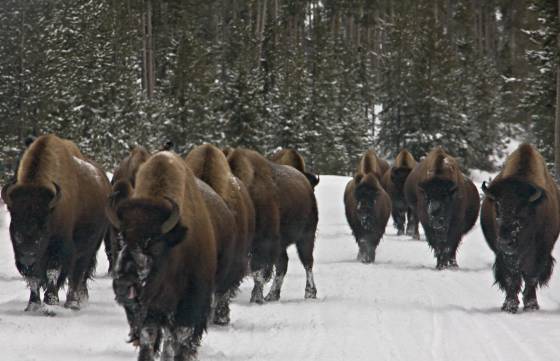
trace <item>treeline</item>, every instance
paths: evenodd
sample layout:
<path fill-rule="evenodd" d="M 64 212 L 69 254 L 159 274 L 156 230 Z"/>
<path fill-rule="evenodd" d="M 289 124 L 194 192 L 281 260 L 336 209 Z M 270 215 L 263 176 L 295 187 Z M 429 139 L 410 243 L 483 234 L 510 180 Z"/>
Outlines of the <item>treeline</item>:
<path fill-rule="evenodd" d="M 0 144 L 2 163 L 9 168 L 26 134 L 52 132 L 76 141 L 85 152 L 111 169 L 133 143 L 156 149 L 169 139 L 182 151 L 206 141 L 221 146 L 245 146 L 267 153 L 278 147 L 294 147 L 301 151 L 315 172 L 339 174 L 350 172 L 364 148 L 373 147 L 389 159 L 405 146 L 418 158 L 435 145 L 442 144 L 468 168 L 492 169 L 492 155 L 501 151 L 510 132 L 520 126 L 552 161 L 556 65 L 558 61 L 558 1 L 552 0 L 98 0 L 3 0 L 0 4 Z"/>

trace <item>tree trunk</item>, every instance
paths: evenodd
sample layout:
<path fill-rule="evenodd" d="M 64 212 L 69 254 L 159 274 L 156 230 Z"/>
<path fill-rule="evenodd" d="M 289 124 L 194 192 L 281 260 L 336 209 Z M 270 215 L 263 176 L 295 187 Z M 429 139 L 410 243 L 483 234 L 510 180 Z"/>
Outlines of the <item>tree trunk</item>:
<path fill-rule="evenodd" d="M 155 85 L 155 68 L 153 50 L 152 21 L 152 5 L 151 0 L 146 0 L 145 5 L 144 13 L 142 17 L 143 37 L 143 71 L 144 85 L 149 99 L 153 96 Z"/>
<path fill-rule="evenodd" d="M 555 160 L 555 164 L 556 178 L 560 180 L 560 116 L 560 63 L 559 59 L 556 59 L 556 101 L 555 124 L 555 144 L 554 148 Z M 560 49 L 560 31 L 558 31 L 557 38 L 557 44 Z M 560 22 L 560 0 L 558 0 L 558 19 Z"/>

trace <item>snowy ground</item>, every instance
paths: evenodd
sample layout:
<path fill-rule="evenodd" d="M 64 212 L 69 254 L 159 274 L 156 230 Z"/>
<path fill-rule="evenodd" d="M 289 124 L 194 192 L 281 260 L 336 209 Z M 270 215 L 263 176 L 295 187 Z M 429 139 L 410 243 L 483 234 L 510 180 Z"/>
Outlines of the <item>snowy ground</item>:
<path fill-rule="evenodd" d="M 478 225 L 465 239 L 459 253 L 458 261 L 461 268 L 457 271 L 434 271 L 435 262 L 425 242 L 395 236 L 395 230 L 390 226 L 378 249 L 376 265 L 362 265 L 355 260 L 357 250 L 344 216 L 342 194 L 347 178 L 323 176 L 316 191 L 320 208 L 320 220 L 316 251 L 315 277 L 318 289 L 318 300 L 303 300 L 305 276 L 294 249 L 290 249 L 290 263 L 280 302 L 259 306 L 248 304 L 252 282 L 246 281 L 232 307 L 232 325 L 222 328 L 210 327 L 199 353 L 201 360 L 429 360 L 490 360 L 495 361 L 560 360 L 560 273 L 554 274 L 549 288 L 539 292 L 541 310 L 535 313 L 505 314 L 498 310 L 504 297 L 494 284 L 491 269 L 493 257 L 486 245 Z M 103 254 L 99 257 L 98 277 L 91 285 L 89 306 L 78 313 L 56 307 L 56 317 L 35 316 L 24 313 L 28 293 L 15 268 L 7 228 L 7 217 L 2 207 L 0 233 L 0 338 L 2 346 L 0 359 L 6 361 L 65 360 L 134 360 L 137 352 L 125 342 L 128 331 L 123 311 L 114 303 L 109 278 L 105 276 L 107 264 Z"/>

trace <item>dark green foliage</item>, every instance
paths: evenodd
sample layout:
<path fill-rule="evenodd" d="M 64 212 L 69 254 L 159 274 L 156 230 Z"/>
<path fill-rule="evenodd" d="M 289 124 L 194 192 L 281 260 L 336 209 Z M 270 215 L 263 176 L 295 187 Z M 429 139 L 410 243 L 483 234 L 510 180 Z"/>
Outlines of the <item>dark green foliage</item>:
<path fill-rule="evenodd" d="M 269 153 L 280 147 L 293 147 L 302 152 L 313 172 L 350 175 L 364 150 L 373 146 L 384 158 L 392 158 L 406 145 L 418 158 L 437 145 L 443 145 L 469 168 L 492 169 L 492 156 L 502 150 L 511 122 L 523 123 L 515 117 L 528 111 L 534 121 L 533 131 L 540 147 L 548 152 L 551 118 L 550 62 L 539 63 L 542 58 L 553 59 L 550 42 L 553 32 L 538 40 L 540 45 L 530 52 L 531 84 L 522 107 L 517 107 L 524 69 L 522 41 L 517 39 L 525 23 L 514 17 L 524 5 L 524 1 L 491 0 L 478 7 L 474 1 L 351 0 L 333 1 L 253 0 L 99 0 L 5 0 L 0 3 L 0 162 L 0 178 L 8 174 L 26 134 L 53 132 L 76 141 L 84 152 L 112 170 L 133 143 L 156 151 L 169 139 L 184 153 L 194 145 L 209 141 L 219 146 L 242 146 Z M 552 14 L 552 0 L 534 0 L 536 12 Z M 147 94 L 150 78 L 148 50 L 153 50 L 154 92 Z M 552 29 L 552 18 L 537 24 Z M 148 34 L 148 12 L 151 16 L 151 38 Z"/>

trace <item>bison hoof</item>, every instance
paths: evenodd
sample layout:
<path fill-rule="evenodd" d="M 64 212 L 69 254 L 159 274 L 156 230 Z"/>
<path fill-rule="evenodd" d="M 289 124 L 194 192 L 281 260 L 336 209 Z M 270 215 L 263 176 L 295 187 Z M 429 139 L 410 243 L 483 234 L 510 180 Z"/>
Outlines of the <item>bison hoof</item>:
<path fill-rule="evenodd" d="M 524 303 L 524 311 L 528 312 L 532 311 L 536 311 L 540 309 L 539 305 L 536 299 L 531 299 Z"/>
<path fill-rule="evenodd" d="M 226 316 L 222 315 L 215 315 L 213 321 L 214 324 L 220 326 L 225 326 L 229 324 L 230 322 L 230 318 L 227 314 Z"/>
<path fill-rule="evenodd" d="M 401 236 L 405 234 L 404 230 L 400 229 L 398 229 L 397 232 L 397 236 Z"/>
<path fill-rule="evenodd" d="M 305 299 L 316 299 L 317 297 L 317 290 L 314 288 L 306 288 L 305 293 Z"/>
<path fill-rule="evenodd" d="M 280 298 L 280 293 L 279 291 L 275 291 L 271 290 L 265 298 L 265 301 L 270 302 L 278 301 Z"/>
<path fill-rule="evenodd" d="M 264 298 L 262 294 L 263 293 L 253 292 L 252 293 L 250 301 L 251 303 L 264 304 Z"/>
<path fill-rule="evenodd" d="M 458 269 L 459 267 L 457 262 L 456 259 L 450 259 L 449 262 L 448 267 L 452 269 Z"/>
<path fill-rule="evenodd" d="M 357 260 L 360 262 L 365 264 L 374 263 L 375 259 L 375 253 L 370 253 L 362 252 L 360 251 L 357 256 Z"/>
<path fill-rule="evenodd" d="M 64 305 L 65 308 L 70 309 L 76 311 L 80 310 L 80 305 L 78 301 L 76 300 L 67 300 Z"/>
<path fill-rule="evenodd" d="M 25 307 L 25 312 L 38 312 L 43 310 L 44 308 L 43 304 L 40 302 L 29 302 L 26 308 Z"/>
<path fill-rule="evenodd" d="M 506 300 L 503 304 L 501 309 L 506 312 L 514 314 L 517 313 L 519 305 L 519 301 L 515 300 Z"/>
<path fill-rule="evenodd" d="M 58 305 L 59 303 L 59 298 L 57 294 L 53 293 L 46 293 L 44 297 L 44 300 L 45 304 L 50 305 Z"/>

